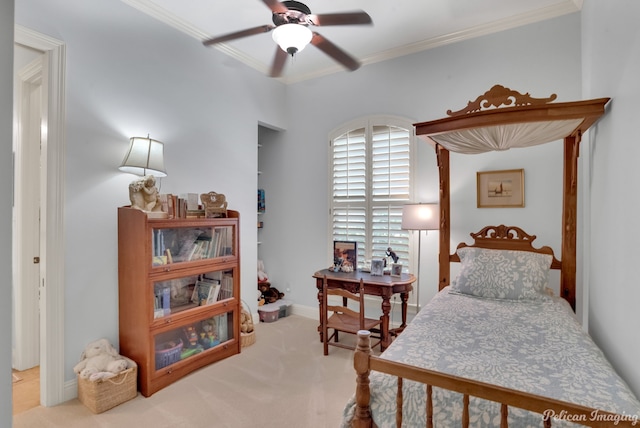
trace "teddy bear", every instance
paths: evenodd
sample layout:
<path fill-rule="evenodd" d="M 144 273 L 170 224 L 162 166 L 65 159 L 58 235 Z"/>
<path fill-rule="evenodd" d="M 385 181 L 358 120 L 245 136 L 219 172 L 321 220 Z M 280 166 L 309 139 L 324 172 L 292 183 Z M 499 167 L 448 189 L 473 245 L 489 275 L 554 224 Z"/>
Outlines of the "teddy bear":
<path fill-rule="evenodd" d="M 241 314 L 241 332 L 244 333 L 250 333 L 254 330 L 254 326 L 251 314 L 247 311 L 242 309 Z"/>
<path fill-rule="evenodd" d="M 115 376 L 128 368 L 129 362 L 117 352 L 115 348 L 110 344 L 108 340 L 103 338 L 92 342 L 87 345 L 81 355 L 81 361 L 73 367 L 74 372 L 84 379 L 88 379 L 92 381 L 109 378 Z"/>
<path fill-rule="evenodd" d="M 284 293 L 280 292 L 277 288 L 271 286 L 269 282 L 264 282 L 262 283 L 258 283 L 258 289 L 261 295 L 261 299 L 263 299 L 267 303 L 273 303 L 280 299 L 284 299 Z"/>

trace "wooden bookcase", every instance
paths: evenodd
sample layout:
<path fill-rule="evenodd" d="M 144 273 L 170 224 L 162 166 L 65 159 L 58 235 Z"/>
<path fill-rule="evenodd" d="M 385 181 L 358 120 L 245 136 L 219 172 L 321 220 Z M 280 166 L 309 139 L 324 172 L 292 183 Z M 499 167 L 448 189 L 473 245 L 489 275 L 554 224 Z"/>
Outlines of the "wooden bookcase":
<path fill-rule="evenodd" d="M 239 213 L 228 209 L 228 218 L 149 219 L 144 212 L 128 207 L 120 207 L 118 211 L 119 341 L 120 353 L 138 363 L 138 386 L 142 394 L 147 397 L 198 368 L 240 352 L 240 313 L 241 309 L 240 282 Z M 193 293 L 195 286 L 201 291 Z"/>

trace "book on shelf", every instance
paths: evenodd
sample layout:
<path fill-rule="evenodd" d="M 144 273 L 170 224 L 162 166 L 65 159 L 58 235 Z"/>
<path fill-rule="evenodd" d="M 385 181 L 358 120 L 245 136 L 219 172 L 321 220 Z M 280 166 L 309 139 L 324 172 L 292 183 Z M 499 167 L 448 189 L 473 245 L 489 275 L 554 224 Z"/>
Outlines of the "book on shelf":
<path fill-rule="evenodd" d="M 258 203 L 257 205 L 258 209 L 258 213 L 264 213 L 265 211 L 265 193 L 264 189 L 258 189 Z"/>
<path fill-rule="evenodd" d="M 217 300 L 222 300 L 234 297 L 233 296 L 233 276 L 230 274 L 223 274 L 221 281 L 221 287 L 219 295 Z"/>
<path fill-rule="evenodd" d="M 182 198 L 186 200 L 186 207 L 188 211 L 198 210 L 199 208 L 198 195 L 197 193 L 185 193 L 187 194 L 182 194 L 181 197 Z"/>
<path fill-rule="evenodd" d="M 171 291 L 169 287 L 166 287 L 162 289 L 162 305 L 163 311 L 165 316 L 170 314 L 171 312 L 170 299 L 171 295 Z"/>
<path fill-rule="evenodd" d="M 171 289 L 167 286 L 156 287 L 156 291 L 154 293 L 154 319 L 161 318 L 170 315 L 175 308 L 172 308 Z"/>
<path fill-rule="evenodd" d="M 192 209 L 194 210 L 187 209 L 186 214 L 186 218 L 205 218 L 205 210 L 201 209 Z"/>
<path fill-rule="evenodd" d="M 228 340 L 229 338 L 228 331 L 228 327 L 227 314 L 224 314 L 217 317 L 216 318 L 216 322 L 218 330 L 218 337 L 220 342 L 224 342 Z"/>
<path fill-rule="evenodd" d="M 217 297 L 220 289 L 220 285 L 219 281 L 204 278 L 197 281 L 194 288 L 191 300 L 195 303 L 199 305 L 205 305 L 213 303 L 217 300 Z"/>
<path fill-rule="evenodd" d="M 191 299 L 192 302 L 201 305 L 205 303 L 208 298 L 212 288 L 211 284 L 204 283 L 200 281 L 197 281 L 194 287 Z"/>

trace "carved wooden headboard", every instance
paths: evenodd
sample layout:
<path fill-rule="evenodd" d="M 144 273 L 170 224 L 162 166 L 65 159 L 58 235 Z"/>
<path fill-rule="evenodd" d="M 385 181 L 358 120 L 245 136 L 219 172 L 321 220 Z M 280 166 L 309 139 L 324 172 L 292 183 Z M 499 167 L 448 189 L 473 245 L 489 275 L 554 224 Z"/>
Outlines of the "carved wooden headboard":
<path fill-rule="evenodd" d="M 473 244 L 459 243 L 457 249 L 468 247 L 474 247 L 501 250 L 508 250 L 527 251 L 531 252 L 552 255 L 551 269 L 562 269 L 562 262 L 556 258 L 552 248 L 548 246 L 537 248 L 533 247 L 533 242 L 537 237 L 534 235 L 528 235 L 521 227 L 500 225 L 498 226 L 487 226 L 475 233 L 469 233 L 474 240 Z M 449 262 L 461 262 L 456 252 L 450 255 Z"/>

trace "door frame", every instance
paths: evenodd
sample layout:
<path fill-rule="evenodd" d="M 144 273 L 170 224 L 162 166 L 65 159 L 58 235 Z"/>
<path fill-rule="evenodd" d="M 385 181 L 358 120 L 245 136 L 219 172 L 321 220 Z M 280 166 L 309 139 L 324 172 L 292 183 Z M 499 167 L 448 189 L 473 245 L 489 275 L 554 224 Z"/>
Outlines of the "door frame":
<path fill-rule="evenodd" d="M 53 406 L 66 401 L 64 377 L 65 372 L 64 349 L 64 227 L 65 151 L 65 107 L 66 47 L 63 42 L 16 24 L 14 35 L 14 42 L 44 52 L 42 89 L 46 95 L 46 101 L 42 110 L 42 119 L 44 126 L 41 142 L 42 159 L 40 184 L 42 185 L 41 194 L 44 198 L 41 202 L 40 274 L 40 403 L 44 406 Z"/>

